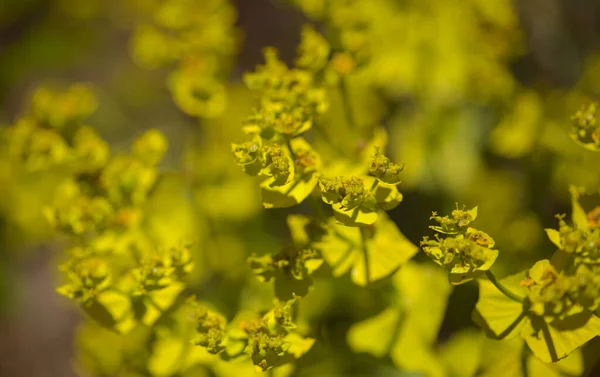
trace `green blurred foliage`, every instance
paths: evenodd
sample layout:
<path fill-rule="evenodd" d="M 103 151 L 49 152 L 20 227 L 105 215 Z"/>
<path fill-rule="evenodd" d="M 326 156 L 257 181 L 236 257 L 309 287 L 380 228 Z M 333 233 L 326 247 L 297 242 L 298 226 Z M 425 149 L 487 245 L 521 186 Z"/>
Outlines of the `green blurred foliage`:
<path fill-rule="evenodd" d="M 296 57 L 288 62 L 272 46 L 264 46 L 264 61 L 241 61 L 239 53 L 248 44 L 237 16 L 250 5 L 221 0 L 27 1 L 3 0 L 0 6 L 0 104 L 0 228 L 0 313 L 14 305 L 11 266 L 23 258 L 33 258 L 40 245 L 48 245 L 57 255 L 49 269 L 61 268 L 56 292 L 78 303 L 83 318 L 75 336 L 74 370 L 81 376 L 252 376 L 264 372 L 273 376 L 583 376 L 595 367 L 599 344 L 587 341 L 599 335 L 600 155 L 598 114 L 600 51 L 590 50 L 574 83 L 554 87 L 532 72 L 526 81 L 518 66 L 533 49 L 516 2 L 506 0 L 449 2 L 438 0 L 280 0 L 277 5 L 305 16 L 306 24 L 297 26 L 297 40 L 283 40 L 278 47 L 296 46 Z M 431 219 L 438 236 L 420 242 Z M 573 215 L 556 223 L 553 215 L 569 211 Z"/>

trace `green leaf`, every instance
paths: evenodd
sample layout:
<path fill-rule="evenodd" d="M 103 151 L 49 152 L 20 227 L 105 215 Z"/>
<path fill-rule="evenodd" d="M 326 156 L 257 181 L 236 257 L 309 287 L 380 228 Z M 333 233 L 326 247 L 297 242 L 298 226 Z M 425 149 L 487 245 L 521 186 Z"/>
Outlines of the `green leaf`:
<path fill-rule="evenodd" d="M 408 263 L 394 278 L 394 282 L 402 294 L 401 299 L 405 314 L 399 334 L 399 339 L 392 349 L 390 356 L 396 365 L 406 370 L 420 371 L 431 377 L 444 376 L 442 363 L 435 351 L 436 340 L 446 309 L 447 300 L 452 290 L 451 286 L 447 284 L 444 270 L 432 265 L 421 265 L 414 263 Z"/>
<path fill-rule="evenodd" d="M 554 229 L 547 228 L 545 231 L 550 241 L 556 246 L 560 249 L 561 247 L 561 241 L 560 232 Z"/>
<path fill-rule="evenodd" d="M 585 231 L 587 231 L 589 228 L 588 220 L 586 212 L 584 211 L 579 202 L 579 194 L 577 190 L 573 185 L 570 188 L 571 195 L 572 211 L 572 221 L 576 228 Z"/>
<path fill-rule="evenodd" d="M 483 342 L 481 349 L 481 360 L 479 368 L 480 372 L 477 377 L 504 377 L 508 376 L 515 377 L 526 377 L 523 370 L 522 363 L 522 359 L 524 344 L 522 338 L 505 339 L 500 341 L 492 339 L 486 338 Z"/>
<path fill-rule="evenodd" d="M 318 182 L 318 178 L 314 175 L 307 180 L 297 179 L 292 180 L 288 183 L 282 186 L 270 187 L 267 181 L 262 182 L 260 186 L 261 187 L 262 203 L 265 208 L 285 208 L 294 206 L 305 200 L 315 188 Z"/>
<path fill-rule="evenodd" d="M 309 351 L 312 347 L 315 341 L 315 338 L 305 338 L 296 333 L 290 333 L 285 336 L 284 340 L 289 346 L 287 353 L 291 354 L 294 358 L 298 359 Z"/>
<path fill-rule="evenodd" d="M 385 184 L 380 182 L 377 186 L 374 193 L 378 206 L 382 209 L 387 211 L 392 209 L 396 207 L 403 200 L 403 196 L 398 190 L 396 185 L 391 185 Z"/>
<path fill-rule="evenodd" d="M 499 251 L 493 249 L 481 248 L 482 252 L 485 253 L 486 257 L 485 263 L 475 269 L 473 268 L 458 266 L 453 267 L 449 273 L 448 278 L 449 282 L 454 285 L 459 285 L 468 282 L 481 276 L 488 270 L 492 267 L 498 257 Z"/>
<path fill-rule="evenodd" d="M 514 337 L 520 333 L 516 330 L 523 326 L 524 309 L 522 304 L 508 298 L 501 292 L 489 281 L 478 279 L 479 289 L 479 299 L 473 314 L 473 320 L 485 330 L 489 336 L 509 339 Z M 526 278 L 528 269 L 517 274 L 512 275 L 500 280 L 501 284 L 514 293 L 522 297 L 526 297 L 526 288 L 520 286 L 520 282 Z"/>
<path fill-rule="evenodd" d="M 146 311 L 141 319 L 141 322 L 148 326 L 152 326 L 175 302 L 180 293 L 185 289 L 185 284 L 181 282 L 173 282 L 168 287 L 148 293 L 144 300 L 146 304 Z"/>
<path fill-rule="evenodd" d="M 356 352 L 365 352 L 373 355 L 379 358 L 387 355 L 390 350 L 389 343 L 397 339 L 391 339 L 394 333 L 394 330 L 400 323 L 402 316 L 402 308 L 390 307 L 378 314 L 363 321 L 353 325 L 350 329 L 347 336 L 347 341 L 352 350 Z"/>
<path fill-rule="evenodd" d="M 456 333 L 445 343 L 441 346 L 440 357 L 445 366 L 449 377 L 470 377 L 474 376 L 480 363 L 482 346 L 485 338 L 481 332 L 470 329 L 466 329 Z"/>
<path fill-rule="evenodd" d="M 364 228 L 366 241 L 364 246 L 360 228 L 348 227 L 330 222 L 326 227 L 327 233 L 314 242 L 312 246 L 320 251 L 326 262 L 331 266 L 334 276 L 339 276 L 350 271 L 353 282 L 358 285 L 364 286 L 387 277 L 392 274 L 416 254 L 418 250 L 417 246 L 411 243 L 399 230 L 396 225 L 385 213 L 381 213 L 380 219 L 373 226 Z"/>
<path fill-rule="evenodd" d="M 185 349 L 184 339 L 171 336 L 165 336 L 156 340 L 153 344 L 153 349 L 147 365 L 148 369 L 153 377 L 160 377 L 171 376 L 180 370 L 181 362 L 184 358 L 181 357 L 186 350 Z"/>
<path fill-rule="evenodd" d="M 600 334 L 600 319 L 589 312 L 584 312 L 570 316 L 561 321 L 557 319 L 548 324 L 542 317 L 531 317 L 531 320 L 526 322 L 521 331 L 523 337 L 532 351 L 538 358 L 547 363 L 554 362 L 564 358 L 581 346 L 596 336 Z"/>
<path fill-rule="evenodd" d="M 355 227 L 374 224 L 378 220 L 378 215 L 377 211 L 368 209 L 361 206 L 348 210 L 343 209 L 341 203 L 332 205 L 332 207 L 334 212 L 334 216 L 337 221 L 347 226 Z"/>
<path fill-rule="evenodd" d="M 394 276 L 394 282 L 400 294 L 397 306 L 389 307 L 377 315 L 366 320 L 353 325 L 348 332 L 348 343 L 355 352 L 366 352 L 377 357 L 390 356 L 396 365 L 405 370 L 418 371 L 430 376 L 444 376 L 443 369 L 434 349 L 438 332 L 445 313 L 447 299 L 452 289 L 446 282 L 446 277 L 444 271 L 434 266 L 409 263 Z"/>
<path fill-rule="evenodd" d="M 584 362 L 582 353 L 579 351 L 575 351 L 565 358 L 555 363 L 545 363 L 533 356 L 528 358 L 527 363 L 527 377 L 559 377 L 563 376 L 567 377 L 576 376 L 581 376 L 584 371 Z"/>

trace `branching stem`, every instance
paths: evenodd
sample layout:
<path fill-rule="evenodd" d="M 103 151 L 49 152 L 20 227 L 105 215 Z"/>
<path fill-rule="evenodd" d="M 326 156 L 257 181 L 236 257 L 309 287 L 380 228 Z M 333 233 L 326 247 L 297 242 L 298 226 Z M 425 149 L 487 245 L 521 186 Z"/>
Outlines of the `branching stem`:
<path fill-rule="evenodd" d="M 489 270 L 488 269 L 485 273 L 486 276 L 495 287 L 507 297 L 512 300 L 517 302 L 522 303 L 524 302 L 524 298 L 514 293 L 508 289 L 497 280 L 493 273 Z"/>

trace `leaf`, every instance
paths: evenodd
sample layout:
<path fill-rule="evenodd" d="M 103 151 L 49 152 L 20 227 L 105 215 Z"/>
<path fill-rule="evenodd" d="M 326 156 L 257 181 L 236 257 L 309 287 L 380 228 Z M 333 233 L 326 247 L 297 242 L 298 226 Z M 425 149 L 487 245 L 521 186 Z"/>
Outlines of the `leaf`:
<path fill-rule="evenodd" d="M 522 366 L 522 358 L 524 345 L 524 341 L 520 338 L 505 339 L 500 341 L 492 339 L 486 338 L 483 342 L 481 349 L 481 362 L 479 368 L 481 372 L 476 376 L 481 377 L 525 377 Z"/>
<path fill-rule="evenodd" d="M 273 283 L 276 297 L 283 301 L 287 301 L 292 300 L 298 297 L 305 297 L 309 292 L 313 282 L 312 278 L 309 277 L 299 280 L 292 277 L 279 271 L 278 270 L 275 274 Z"/>
<path fill-rule="evenodd" d="M 289 333 L 284 337 L 285 342 L 289 344 L 289 348 L 287 349 L 287 353 L 291 354 L 297 359 L 307 353 L 312 347 L 315 341 L 315 338 L 305 338 L 296 333 Z"/>
<path fill-rule="evenodd" d="M 365 352 L 373 355 L 379 358 L 385 356 L 389 351 L 389 342 L 397 340 L 390 337 L 394 336 L 396 326 L 398 326 L 402 317 L 402 308 L 389 307 L 378 314 L 354 325 L 349 329 L 347 337 L 347 343 L 354 352 Z"/>
<path fill-rule="evenodd" d="M 375 224 L 373 237 L 367 239 L 365 247 L 366 251 L 366 257 L 364 250 L 360 250 L 361 257 L 357 258 L 351 272 L 352 281 L 359 286 L 364 286 L 384 278 L 395 272 L 398 268 L 410 260 L 418 251 L 418 247 L 408 240 L 400 231 L 397 226 L 386 214 L 382 213 L 380 220 Z"/>
<path fill-rule="evenodd" d="M 582 376 L 584 369 L 583 354 L 579 351 L 577 351 L 572 353 L 567 357 L 555 363 L 548 364 L 533 356 L 529 357 L 527 361 L 527 377 L 559 377 L 563 376 L 567 377 L 572 376 Z"/>
<path fill-rule="evenodd" d="M 481 248 L 482 252 L 486 254 L 486 259 L 485 263 L 480 266 L 476 268 L 466 268 L 461 266 L 457 266 L 453 267 L 449 273 L 448 278 L 449 282 L 454 285 L 459 285 L 468 282 L 481 276 L 488 270 L 492 267 L 498 257 L 499 251 L 497 250 L 485 248 Z"/>
<path fill-rule="evenodd" d="M 305 200 L 315 188 L 318 182 L 316 175 L 314 175 L 307 180 L 295 179 L 282 186 L 270 187 L 266 181 L 261 183 L 260 188 L 261 186 L 262 203 L 265 208 L 285 208 L 294 206 Z"/>
<path fill-rule="evenodd" d="M 387 308 L 377 315 L 355 324 L 349 330 L 347 339 L 350 346 L 355 352 L 366 352 L 376 357 L 390 356 L 396 365 L 405 370 L 422 372 L 429 376 L 444 376 L 443 369 L 434 350 L 437 336 L 445 312 L 447 299 L 452 289 L 446 282 L 446 277 L 444 271 L 434 266 L 417 264 L 411 262 L 402 268 L 394 278 L 394 283 L 398 289 L 399 295 L 398 305 Z"/>
<path fill-rule="evenodd" d="M 180 368 L 182 359 L 181 356 L 184 351 L 185 353 L 184 340 L 173 336 L 165 336 L 154 341 L 152 352 L 148 360 L 147 366 L 152 376 L 157 377 L 171 376 L 176 373 Z"/>
<path fill-rule="evenodd" d="M 396 207 L 403 200 L 403 196 L 398 190 L 396 185 L 391 185 L 385 184 L 380 182 L 377 186 L 374 193 L 378 206 L 382 209 L 387 211 L 392 209 Z"/>
<path fill-rule="evenodd" d="M 181 282 L 174 282 L 165 288 L 148 293 L 144 300 L 146 304 L 146 311 L 141 319 L 141 322 L 148 326 L 152 326 L 160 316 L 168 310 L 175 302 L 178 296 L 183 290 L 185 288 L 185 284 Z"/>
<path fill-rule="evenodd" d="M 487 336 L 511 339 L 520 333 L 516 330 L 523 326 L 523 304 L 512 300 L 508 298 L 493 285 L 490 281 L 484 280 L 478 280 L 479 288 L 479 299 L 473 314 L 474 321 L 484 329 L 489 334 Z M 524 297 L 526 296 L 526 288 L 520 286 L 520 282 L 527 276 L 527 270 L 518 273 L 500 280 L 500 283 L 517 295 Z"/>
<path fill-rule="evenodd" d="M 581 206 L 579 202 L 579 194 L 577 190 L 573 185 L 570 188 L 572 208 L 572 221 L 576 228 L 585 231 L 589 230 L 589 225 L 587 215 Z"/>
<path fill-rule="evenodd" d="M 482 346 L 485 338 L 481 332 L 470 329 L 462 330 L 456 333 L 445 343 L 441 346 L 440 357 L 445 366 L 449 377 L 470 377 L 474 376 L 480 363 Z"/>
<path fill-rule="evenodd" d="M 556 246 L 560 249 L 561 247 L 561 241 L 560 232 L 554 229 L 548 228 L 546 228 L 545 231 L 550 241 Z"/>
<path fill-rule="evenodd" d="M 355 208 L 351 210 L 346 210 L 342 208 L 342 203 L 332 205 L 335 219 L 342 224 L 348 226 L 355 227 L 374 224 L 378 220 L 378 215 L 377 211 L 368 209 L 361 206 Z"/>
<path fill-rule="evenodd" d="M 405 314 L 399 333 L 399 339 L 392 349 L 391 357 L 395 364 L 406 370 L 420 371 L 431 377 L 444 376 L 443 367 L 438 355 L 434 351 L 437 337 L 446 309 L 447 300 L 452 290 L 451 286 L 446 283 L 446 276 L 443 270 L 433 265 L 421 265 L 414 263 L 408 263 L 393 279 L 402 294 L 401 299 Z"/>
<path fill-rule="evenodd" d="M 478 206 L 476 206 L 470 210 L 467 211 L 467 212 L 472 218 L 471 222 L 475 221 L 478 215 Z"/>
<path fill-rule="evenodd" d="M 135 322 L 130 314 L 131 310 L 131 302 L 128 296 L 115 292 L 107 290 L 99 294 L 96 299 L 90 307 L 84 306 L 84 311 L 100 324 L 105 327 L 109 328 L 122 334 L 129 332 L 135 326 Z"/>
<path fill-rule="evenodd" d="M 584 312 L 567 317 L 563 320 L 555 320 L 549 324 L 541 317 L 532 317 L 521 330 L 521 334 L 534 354 L 540 359 L 546 363 L 555 362 L 564 358 L 572 352 L 596 336 L 600 334 L 600 319 L 589 312 Z"/>

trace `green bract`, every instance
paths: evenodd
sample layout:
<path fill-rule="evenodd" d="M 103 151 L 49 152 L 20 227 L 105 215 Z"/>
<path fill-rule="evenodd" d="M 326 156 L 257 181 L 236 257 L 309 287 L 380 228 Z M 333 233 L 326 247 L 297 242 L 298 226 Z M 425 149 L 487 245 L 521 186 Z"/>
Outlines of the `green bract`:
<path fill-rule="evenodd" d="M 349 273 L 353 282 L 361 286 L 368 285 L 390 276 L 415 255 L 419 249 L 404 236 L 387 216 L 383 215 L 373 226 L 363 228 L 349 227 L 336 223 L 332 218 L 324 225 L 302 216 L 291 216 L 287 218 L 293 238 L 298 245 L 306 244 L 320 251 L 323 258 L 331 268 L 334 276 L 339 276 Z"/>
<path fill-rule="evenodd" d="M 572 312 L 559 317 L 554 310 L 558 309 L 558 313 L 563 313 L 565 297 L 561 281 L 555 284 L 546 282 L 547 292 L 530 277 L 540 278 L 539 272 L 548 271 L 549 261 L 540 261 L 528 274 L 527 271 L 502 279 L 500 283 L 515 294 L 523 298 L 522 302 L 512 300 L 500 292 L 491 282 L 479 280 L 480 294 L 474 315 L 474 319 L 493 337 L 500 338 L 511 338 L 519 335 L 525 340 L 533 353 L 544 362 L 555 362 L 565 357 L 592 338 L 600 334 L 600 320 L 587 310 Z M 546 315 L 546 308 L 551 308 L 550 315 Z M 543 316 L 536 313 L 543 313 Z"/>

